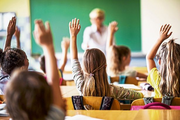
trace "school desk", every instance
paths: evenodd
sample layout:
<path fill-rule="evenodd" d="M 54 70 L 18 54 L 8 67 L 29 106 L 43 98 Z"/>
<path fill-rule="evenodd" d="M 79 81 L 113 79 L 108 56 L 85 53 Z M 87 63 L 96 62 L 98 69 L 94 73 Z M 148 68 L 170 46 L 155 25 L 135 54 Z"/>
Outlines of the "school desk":
<path fill-rule="evenodd" d="M 147 67 L 136 67 L 130 66 L 129 69 L 131 69 L 136 70 L 136 71 L 141 73 L 148 74 Z M 70 69 L 66 70 L 62 73 L 65 74 L 72 74 L 72 70 Z"/>
<path fill-rule="evenodd" d="M 60 86 L 63 98 L 64 97 L 69 97 L 77 95 L 81 95 L 80 94 L 77 89 L 76 86 Z M 144 97 L 153 97 L 154 96 L 154 92 L 152 91 L 147 91 L 139 89 L 138 88 L 138 92 L 139 92 L 143 93 Z M 128 87 L 126 84 L 125 86 L 127 89 Z M 129 86 L 132 87 L 130 84 Z M 122 86 L 123 88 L 123 85 L 121 85 Z M 134 88 L 134 85 L 133 86 Z"/>
<path fill-rule="evenodd" d="M 88 110 L 90 111 L 84 110 L 67 110 L 67 116 L 83 115 L 95 118 L 103 119 L 108 120 L 179 120 L 180 116 L 180 110 L 145 110 L 133 111 L 115 110 Z M 0 117 L 0 120 L 9 120 L 10 117 Z"/>

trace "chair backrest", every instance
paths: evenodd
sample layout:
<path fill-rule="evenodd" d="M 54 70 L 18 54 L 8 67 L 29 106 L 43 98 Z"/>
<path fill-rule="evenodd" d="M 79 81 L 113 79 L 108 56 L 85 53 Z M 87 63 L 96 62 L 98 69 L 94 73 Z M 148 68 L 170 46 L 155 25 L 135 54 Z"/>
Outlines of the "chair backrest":
<path fill-rule="evenodd" d="M 144 102 L 144 100 L 142 99 L 136 99 L 138 100 L 134 100 L 131 105 L 132 106 L 140 106 L 145 105 Z M 171 105 L 174 106 L 179 106 L 180 104 L 180 98 L 178 97 L 174 97 L 176 98 L 173 98 Z M 162 100 L 162 98 L 154 98 L 154 100 L 153 98 L 154 102 L 161 102 Z"/>
<path fill-rule="evenodd" d="M 138 80 L 134 77 L 127 76 L 125 82 L 125 84 L 131 84 L 138 85 Z M 115 82 L 119 82 L 119 76 L 115 77 L 110 77 L 111 81 L 111 83 Z"/>
<path fill-rule="evenodd" d="M 87 96 L 83 96 L 83 103 L 84 105 L 88 105 L 92 106 L 95 110 L 100 110 L 101 103 L 102 99 L 102 97 Z M 111 110 L 120 110 L 120 104 L 118 100 L 116 99 L 114 99 L 111 107 Z M 74 108 L 71 97 L 67 97 L 69 98 L 65 98 L 67 103 L 67 110 L 74 110 Z"/>
<path fill-rule="evenodd" d="M 63 80 L 61 85 L 66 86 L 75 86 L 75 84 L 74 80 Z"/>

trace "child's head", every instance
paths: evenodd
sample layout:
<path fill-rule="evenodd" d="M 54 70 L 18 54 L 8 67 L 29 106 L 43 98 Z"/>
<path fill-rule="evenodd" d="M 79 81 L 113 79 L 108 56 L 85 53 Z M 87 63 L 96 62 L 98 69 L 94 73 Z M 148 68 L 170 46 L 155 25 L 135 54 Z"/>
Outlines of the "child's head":
<path fill-rule="evenodd" d="M 160 87 L 160 91 L 162 95 L 166 95 L 168 94 L 172 95 L 176 97 L 179 97 L 180 95 L 180 91 L 179 87 L 180 83 L 180 64 L 180 45 L 174 42 L 174 40 L 170 40 L 169 42 L 165 43 L 163 43 L 160 50 L 159 51 L 159 55 L 160 70 L 161 78 Z"/>
<path fill-rule="evenodd" d="M 8 74 L 11 74 L 13 70 L 17 69 L 15 68 L 19 68 L 23 67 L 23 69 L 28 69 L 29 63 L 29 62 L 27 58 L 26 54 L 23 50 L 15 48 L 8 48 L 3 52 L 4 51 L 0 51 L 0 61 L 2 69 L 2 70 Z"/>
<path fill-rule="evenodd" d="M 125 66 L 128 66 L 130 64 L 131 56 L 131 52 L 129 48 L 125 46 L 116 46 L 114 45 L 110 47 L 108 51 L 107 58 L 108 70 L 108 74 L 113 76 L 118 74 L 119 72 L 124 70 Z"/>
<path fill-rule="evenodd" d="M 107 80 L 106 65 L 106 60 L 105 56 L 102 51 L 101 51 L 98 49 L 87 49 L 84 54 L 83 59 L 83 69 L 85 77 L 85 80 L 83 88 L 83 95 L 86 96 L 109 96 L 110 94 L 109 85 Z"/>
<path fill-rule="evenodd" d="M 36 72 L 30 71 L 22 71 L 18 72 L 14 71 L 16 72 L 11 76 L 11 80 L 8 82 L 5 90 L 5 94 L 6 102 L 7 106 L 6 107 L 8 112 L 13 119 L 14 120 L 36 120 L 44 120 L 48 113 L 49 108 L 52 103 L 52 96 L 51 92 L 52 92 L 51 88 L 48 84 L 44 77 L 40 74 Z"/>
<path fill-rule="evenodd" d="M 45 73 L 46 73 L 45 66 L 45 56 L 43 54 L 40 58 L 40 69 Z"/>

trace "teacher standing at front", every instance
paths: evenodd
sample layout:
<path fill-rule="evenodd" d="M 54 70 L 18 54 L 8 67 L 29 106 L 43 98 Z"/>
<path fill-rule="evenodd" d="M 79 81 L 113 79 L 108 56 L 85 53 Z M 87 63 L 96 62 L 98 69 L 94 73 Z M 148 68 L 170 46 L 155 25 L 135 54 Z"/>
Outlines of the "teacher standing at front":
<path fill-rule="evenodd" d="M 104 11 L 98 8 L 96 8 L 92 10 L 89 15 L 90 19 L 90 21 L 92 25 L 85 28 L 83 38 L 82 49 L 85 50 L 89 48 L 97 48 L 101 50 L 105 55 L 106 53 L 106 45 L 108 34 L 108 27 L 103 25 L 103 22 L 105 18 L 105 14 Z"/>

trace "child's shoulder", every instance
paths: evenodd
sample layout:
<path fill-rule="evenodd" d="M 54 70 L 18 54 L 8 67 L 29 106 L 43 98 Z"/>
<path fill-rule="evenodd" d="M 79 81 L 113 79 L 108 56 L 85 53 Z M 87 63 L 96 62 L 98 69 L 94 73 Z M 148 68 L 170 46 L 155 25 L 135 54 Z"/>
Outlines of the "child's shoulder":
<path fill-rule="evenodd" d="M 62 111 L 64 110 L 62 110 L 56 106 L 55 105 L 51 105 L 50 110 L 49 108 L 48 117 L 47 115 L 46 120 L 64 120 L 65 117 L 65 113 Z"/>

